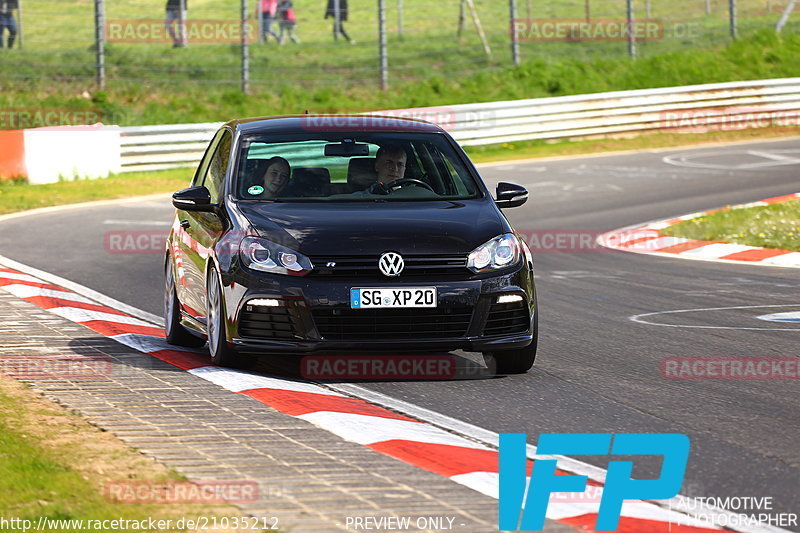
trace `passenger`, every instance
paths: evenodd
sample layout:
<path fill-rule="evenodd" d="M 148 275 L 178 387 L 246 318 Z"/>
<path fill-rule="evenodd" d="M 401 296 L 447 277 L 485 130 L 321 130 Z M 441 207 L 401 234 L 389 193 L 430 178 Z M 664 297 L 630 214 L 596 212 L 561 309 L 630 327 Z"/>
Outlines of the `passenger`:
<path fill-rule="evenodd" d="M 261 197 L 270 198 L 276 197 L 281 193 L 288 183 L 291 173 L 291 168 L 287 160 L 281 157 L 274 157 L 266 161 L 266 169 L 263 177 L 264 191 Z"/>

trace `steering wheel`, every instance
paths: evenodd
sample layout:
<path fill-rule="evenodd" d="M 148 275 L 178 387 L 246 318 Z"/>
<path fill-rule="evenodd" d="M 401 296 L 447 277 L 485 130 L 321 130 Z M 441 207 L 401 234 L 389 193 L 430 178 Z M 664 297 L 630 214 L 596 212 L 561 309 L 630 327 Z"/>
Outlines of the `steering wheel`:
<path fill-rule="evenodd" d="M 383 185 L 390 191 L 398 189 L 406 185 L 411 185 L 423 187 L 427 189 L 432 192 L 434 192 L 430 185 L 420 180 L 412 178 L 399 178 Z"/>

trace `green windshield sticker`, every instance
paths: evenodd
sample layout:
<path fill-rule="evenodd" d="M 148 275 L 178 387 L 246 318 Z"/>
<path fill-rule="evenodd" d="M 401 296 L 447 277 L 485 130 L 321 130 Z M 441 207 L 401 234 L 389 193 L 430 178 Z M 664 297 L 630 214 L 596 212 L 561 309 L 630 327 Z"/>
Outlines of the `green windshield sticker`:
<path fill-rule="evenodd" d="M 265 189 L 261 186 L 256 185 L 248 188 L 248 193 L 252 195 L 259 195 L 263 193 Z"/>

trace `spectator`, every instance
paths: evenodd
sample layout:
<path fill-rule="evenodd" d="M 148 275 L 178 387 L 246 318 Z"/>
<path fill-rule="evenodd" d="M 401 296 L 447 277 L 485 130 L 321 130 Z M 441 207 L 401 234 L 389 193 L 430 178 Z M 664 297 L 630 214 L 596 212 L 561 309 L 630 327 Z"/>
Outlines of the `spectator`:
<path fill-rule="evenodd" d="M 8 39 L 7 44 L 8 48 L 12 48 L 17 34 L 17 26 L 14 17 L 14 10 L 18 9 L 18 0 L 0 0 L 0 48 L 3 48 L 3 39 L 6 28 L 8 31 Z"/>
<path fill-rule="evenodd" d="M 346 40 L 352 44 L 356 44 L 356 41 L 351 39 L 344 29 L 342 22 L 347 21 L 348 19 L 348 5 L 346 0 L 328 0 L 328 5 L 326 10 L 325 19 L 331 17 L 334 19 L 333 30 L 334 39 L 337 39 L 340 33 Z M 336 7 L 335 5 L 337 1 L 339 6 L 339 20 L 336 19 Z"/>
<path fill-rule="evenodd" d="M 260 3 L 262 22 L 262 37 L 264 42 L 268 42 L 268 35 L 272 35 L 280 43 L 281 39 L 277 33 L 272 29 L 272 25 L 276 17 L 276 13 L 278 4 L 278 0 L 260 0 L 261 4 Z"/>
<path fill-rule="evenodd" d="M 278 7 L 278 14 L 280 29 L 280 43 L 283 44 L 286 42 L 285 34 L 288 34 L 288 36 L 293 42 L 298 43 L 300 42 L 299 38 L 294 34 L 294 29 L 296 25 L 296 17 L 291 0 L 280 0 Z"/>
<path fill-rule="evenodd" d="M 187 9 L 187 0 L 167 0 L 166 5 L 166 17 L 165 24 L 168 32 L 173 41 L 173 48 L 186 47 L 186 40 L 185 23 L 184 16 Z"/>

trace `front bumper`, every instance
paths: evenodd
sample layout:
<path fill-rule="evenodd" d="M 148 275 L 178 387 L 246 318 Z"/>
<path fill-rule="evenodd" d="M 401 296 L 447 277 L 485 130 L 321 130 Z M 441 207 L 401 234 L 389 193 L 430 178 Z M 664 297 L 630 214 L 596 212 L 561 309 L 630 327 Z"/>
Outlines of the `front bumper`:
<path fill-rule="evenodd" d="M 250 353 L 360 352 L 364 351 L 397 352 L 438 352 L 462 349 L 469 351 L 491 351 L 524 347 L 531 343 L 536 310 L 533 270 L 523 261 L 517 267 L 499 274 L 477 276 L 463 280 L 420 278 L 373 279 L 333 278 L 323 276 L 293 277 L 252 272 L 241 267 L 222 279 L 225 294 L 228 337 L 240 351 Z M 424 308 L 403 310 L 383 309 L 350 310 L 350 291 L 351 287 L 403 287 L 433 286 L 437 287 L 437 306 L 434 310 Z M 518 295 L 522 300 L 509 304 L 498 304 L 497 299 L 503 295 Z M 253 306 L 250 302 L 255 299 L 270 300 L 271 307 Z"/>

